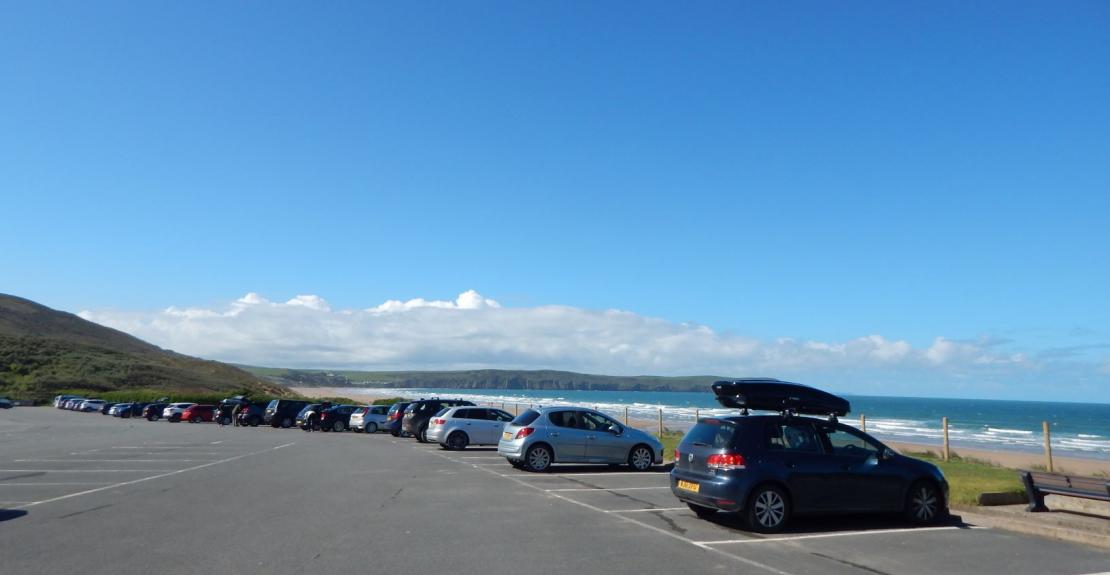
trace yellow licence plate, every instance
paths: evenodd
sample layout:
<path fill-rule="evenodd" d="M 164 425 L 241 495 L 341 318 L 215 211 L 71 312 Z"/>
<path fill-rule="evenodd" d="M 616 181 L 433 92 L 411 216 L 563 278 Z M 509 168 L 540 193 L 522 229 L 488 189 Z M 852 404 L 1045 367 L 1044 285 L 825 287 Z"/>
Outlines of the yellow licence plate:
<path fill-rule="evenodd" d="M 700 485 L 698 483 L 681 480 L 678 480 L 677 485 L 678 488 L 684 490 L 689 491 L 694 493 L 698 493 L 700 489 Z"/>
<path fill-rule="evenodd" d="M 503 432 L 503 439 L 508 441 L 512 440 L 512 434 L 509 432 Z"/>

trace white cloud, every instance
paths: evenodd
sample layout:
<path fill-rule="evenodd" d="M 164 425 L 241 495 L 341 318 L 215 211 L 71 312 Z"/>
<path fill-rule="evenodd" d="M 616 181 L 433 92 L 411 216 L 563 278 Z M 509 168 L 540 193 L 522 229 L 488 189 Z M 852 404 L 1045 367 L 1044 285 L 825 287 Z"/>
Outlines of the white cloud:
<path fill-rule="evenodd" d="M 873 334 L 838 342 L 804 341 L 788 338 L 769 341 L 718 332 L 707 326 L 672 322 L 619 310 L 595 310 L 553 305 L 508 309 L 470 289 L 451 301 L 416 299 L 390 301 L 362 310 L 335 310 L 319 295 L 298 295 L 282 304 L 251 292 L 220 309 L 170 307 L 158 312 L 83 311 L 80 317 L 128 332 L 158 345 L 184 353 L 231 362 L 288 367 L 344 367 L 374 369 L 548 368 L 610 374 L 646 374 L 785 375 L 828 372 L 894 371 L 953 375 L 1028 369 L 1036 366 L 1023 355 L 998 352 L 996 341 L 957 341 L 938 336 L 929 347 L 916 348 L 907 342 Z"/>

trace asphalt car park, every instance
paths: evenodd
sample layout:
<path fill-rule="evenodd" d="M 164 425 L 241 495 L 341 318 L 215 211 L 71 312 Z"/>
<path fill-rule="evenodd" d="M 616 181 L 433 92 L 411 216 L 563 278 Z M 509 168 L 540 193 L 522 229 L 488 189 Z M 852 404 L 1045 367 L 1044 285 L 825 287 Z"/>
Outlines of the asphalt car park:
<path fill-rule="evenodd" d="M 0 544 L 0 571 L 7 573 L 194 573 L 200 570 L 225 573 L 385 572 L 519 573 L 526 570 L 584 573 L 714 572 L 799 574 L 1030 573 L 1086 574 L 1110 570 L 1110 552 L 979 527 L 958 521 L 920 529 L 883 516 L 802 518 L 774 536 L 753 534 L 728 513 L 700 520 L 670 493 L 666 466 L 638 473 L 604 466 L 555 465 L 549 473 L 530 473 L 512 468 L 491 447 L 451 451 L 384 434 L 307 434 L 292 430 L 126 420 L 43 408 L 17 408 L 0 414 Z"/>

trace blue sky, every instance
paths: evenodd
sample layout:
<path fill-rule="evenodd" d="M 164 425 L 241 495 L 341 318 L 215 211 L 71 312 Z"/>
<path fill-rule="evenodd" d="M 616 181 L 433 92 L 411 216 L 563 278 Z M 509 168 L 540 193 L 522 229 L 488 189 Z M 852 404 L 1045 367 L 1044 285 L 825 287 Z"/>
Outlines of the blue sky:
<path fill-rule="evenodd" d="M 992 374 L 996 388 L 952 387 L 957 395 L 1031 397 L 1055 388 L 1070 397 L 1110 399 L 1110 225 L 1110 36 L 1110 7 L 1101 2 L 911 3 L 562 3 L 14 2 L 0 6 L 0 193 L 3 197 L 1 290 L 74 312 L 154 313 L 168 308 L 224 310 L 250 291 L 279 303 L 305 293 L 325 298 L 331 310 L 368 309 L 390 300 L 453 300 L 471 288 L 506 309 L 622 310 L 679 325 L 692 324 L 747 341 L 845 342 L 876 334 L 926 352 L 940 337 L 1036 364 L 1028 370 Z M 917 368 L 868 375 L 874 386 L 897 382 L 905 393 L 980 374 Z M 527 355 L 505 364 L 651 373 L 656 362 L 603 364 Z M 185 345 L 184 350 L 232 360 L 257 356 Z M 804 374 L 835 379 L 844 375 L 828 365 Z M 443 367 L 488 363 L 481 354 Z M 133 329 L 165 345 L 173 336 Z M 439 365 L 401 358 L 393 367 Z M 697 370 L 697 364 L 665 364 L 674 372 Z M 380 365 L 346 356 L 343 365 Z"/>

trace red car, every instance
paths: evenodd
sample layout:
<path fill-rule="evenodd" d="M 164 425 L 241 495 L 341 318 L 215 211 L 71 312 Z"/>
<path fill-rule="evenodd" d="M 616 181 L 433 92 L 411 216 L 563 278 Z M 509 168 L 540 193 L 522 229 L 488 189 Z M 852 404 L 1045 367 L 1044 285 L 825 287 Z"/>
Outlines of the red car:
<path fill-rule="evenodd" d="M 215 405 L 194 405 L 185 409 L 182 415 L 181 419 L 191 423 L 206 422 L 210 422 L 214 421 Z"/>

